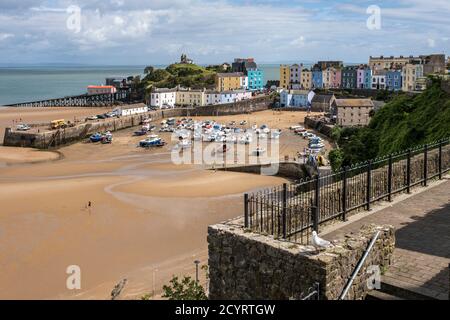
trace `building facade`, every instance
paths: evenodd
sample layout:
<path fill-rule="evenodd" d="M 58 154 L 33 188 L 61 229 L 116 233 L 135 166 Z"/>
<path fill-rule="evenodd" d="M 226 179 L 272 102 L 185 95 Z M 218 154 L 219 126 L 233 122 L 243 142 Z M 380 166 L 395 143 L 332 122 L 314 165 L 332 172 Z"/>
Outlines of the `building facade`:
<path fill-rule="evenodd" d="M 153 89 L 150 95 L 150 104 L 152 107 L 163 108 L 174 108 L 176 103 L 176 96 L 177 90 L 175 89 L 160 88 L 157 88 Z"/>
<path fill-rule="evenodd" d="M 388 70 L 386 73 L 386 89 L 388 90 L 397 91 L 402 90 L 402 71 L 400 70 Z"/>
<path fill-rule="evenodd" d="M 117 90 L 115 86 L 109 85 L 101 86 L 91 85 L 87 87 L 87 91 L 88 95 L 108 94 L 113 94 L 117 92 Z"/>
<path fill-rule="evenodd" d="M 302 70 L 301 75 L 301 88 L 305 90 L 307 90 L 312 89 L 313 85 L 312 80 L 312 73 L 308 68 L 307 70 L 306 68 Z"/>
<path fill-rule="evenodd" d="M 336 124 L 343 127 L 356 126 L 366 126 L 369 124 L 371 111 L 375 110 L 374 109 L 374 105 L 371 99 L 336 99 L 333 103 L 332 109 L 334 114 L 336 115 Z"/>
<path fill-rule="evenodd" d="M 245 80 L 246 76 L 241 72 L 234 72 L 232 73 L 217 73 L 215 79 L 215 87 L 216 91 L 225 91 L 236 90 L 245 88 L 245 85 L 247 80 Z"/>
<path fill-rule="evenodd" d="M 423 71 L 423 66 L 422 64 L 418 64 L 408 63 L 402 69 L 402 90 L 405 91 L 412 91 L 416 90 L 416 80 L 424 76 Z"/>
<path fill-rule="evenodd" d="M 247 85 L 245 86 L 247 89 L 255 91 L 256 90 L 263 90 L 264 88 L 264 73 L 262 70 L 254 69 L 249 69 L 247 72 Z"/>
<path fill-rule="evenodd" d="M 280 94 L 280 106 L 283 107 L 292 107 L 305 108 L 309 107 L 308 99 L 308 95 L 310 91 L 306 90 L 282 90 Z"/>
<path fill-rule="evenodd" d="M 289 89 L 290 83 L 290 67 L 286 65 L 280 65 L 280 87 L 285 89 Z"/>
<path fill-rule="evenodd" d="M 352 89 L 357 88 L 357 73 L 358 67 L 354 66 L 347 66 L 342 69 L 342 78 L 341 87 L 345 89 Z"/>
<path fill-rule="evenodd" d="M 249 69 L 257 69 L 257 65 L 253 58 L 235 58 L 233 63 L 232 64 L 232 72 L 240 72 L 244 74 L 245 75 L 247 75 Z"/>
<path fill-rule="evenodd" d="M 385 90 L 386 88 L 386 75 L 387 71 L 385 70 L 382 70 L 378 71 L 372 75 L 372 83 L 371 83 L 373 91 L 374 90 Z"/>
<path fill-rule="evenodd" d="M 290 66 L 290 84 L 292 88 L 294 86 L 298 88 L 301 87 L 301 74 L 303 67 L 303 65 L 301 64 L 294 64 Z"/>
<path fill-rule="evenodd" d="M 323 88 L 323 75 L 322 70 L 316 68 L 312 70 L 312 87 L 315 88 Z"/>
<path fill-rule="evenodd" d="M 357 88 L 362 89 L 371 89 L 371 85 L 372 73 L 371 69 L 366 65 L 362 66 L 360 66 L 357 71 Z"/>
<path fill-rule="evenodd" d="M 201 106 L 205 105 L 205 90 L 179 89 L 176 93 L 176 104 L 180 106 Z"/>

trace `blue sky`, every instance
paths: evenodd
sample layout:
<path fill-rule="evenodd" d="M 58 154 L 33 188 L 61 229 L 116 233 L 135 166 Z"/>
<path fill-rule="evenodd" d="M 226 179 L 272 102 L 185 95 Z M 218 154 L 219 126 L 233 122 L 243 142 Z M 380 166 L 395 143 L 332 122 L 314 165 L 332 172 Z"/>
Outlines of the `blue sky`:
<path fill-rule="evenodd" d="M 339 59 L 348 62 L 366 62 L 369 55 L 400 55 L 435 53 L 450 53 L 450 0 L 425 1 L 419 0 L 382 1 L 262 0 L 90 0 L 20 0 L 0 0 L 0 64 L 24 64 L 57 63 L 121 65 L 166 64 L 177 60 L 183 51 L 197 62 L 203 64 L 230 61 L 235 57 L 253 56 L 259 62 L 271 63 L 298 61 L 313 61 L 321 59 Z M 366 22 L 369 17 L 366 11 L 371 4 L 381 8 L 381 28 L 374 30 L 367 28 Z M 75 17 L 66 11 L 70 5 L 81 8 L 79 29 L 67 26 L 67 20 Z"/>

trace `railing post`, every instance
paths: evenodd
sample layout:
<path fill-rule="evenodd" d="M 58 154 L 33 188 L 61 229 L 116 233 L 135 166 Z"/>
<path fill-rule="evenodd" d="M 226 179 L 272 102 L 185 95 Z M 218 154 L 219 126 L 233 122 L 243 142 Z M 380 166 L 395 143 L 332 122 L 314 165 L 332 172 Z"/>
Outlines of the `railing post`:
<path fill-rule="evenodd" d="M 248 195 L 246 192 L 244 195 L 244 224 L 245 228 L 248 228 L 249 226 L 249 210 L 248 199 Z"/>
<path fill-rule="evenodd" d="M 319 223 L 320 217 L 320 174 L 318 173 L 316 177 L 315 188 L 315 203 L 317 219 L 317 224 Z"/>
<path fill-rule="evenodd" d="M 319 219 L 318 208 L 316 206 L 312 206 L 314 207 L 311 207 L 311 211 L 313 226 L 313 230 L 317 232 L 318 234 L 319 230 Z"/>
<path fill-rule="evenodd" d="M 429 145 L 425 144 L 424 149 L 424 179 L 423 186 L 425 187 L 427 186 L 428 170 L 428 146 Z"/>
<path fill-rule="evenodd" d="M 370 206 L 371 196 L 371 175 L 372 170 L 371 169 L 372 164 L 370 160 L 369 161 L 367 167 L 367 184 L 366 197 L 366 201 L 367 205 L 366 208 L 368 211 L 371 210 Z"/>
<path fill-rule="evenodd" d="M 283 239 L 286 239 L 287 233 L 286 223 L 287 223 L 286 219 L 287 211 L 287 185 L 285 182 L 283 185 L 283 189 L 282 214 L 282 227 Z"/>
<path fill-rule="evenodd" d="M 407 173 L 407 189 L 406 189 L 408 194 L 410 193 L 411 181 L 411 151 L 409 148 L 407 155 L 407 170 L 406 175 Z"/>
<path fill-rule="evenodd" d="M 347 170 L 348 170 L 347 166 L 344 167 L 343 176 L 343 180 L 342 178 L 343 183 L 342 190 L 343 188 L 342 197 L 342 201 L 343 215 L 342 220 L 345 221 L 346 221 L 347 208 Z"/>
<path fill-rule="evenodd" d="M 439 151 L 438 166 L 439 180 L 442 180 L 442 149 L 443 141 L 442 139 L 439 143 Z"/>
<path fill-rule="evenodd" d="M 392 179 L 393 167 L 393 163 L 392 154 L 389 155 L 388 164 L 388 201 L 391 202 L 392 200 Z"/>

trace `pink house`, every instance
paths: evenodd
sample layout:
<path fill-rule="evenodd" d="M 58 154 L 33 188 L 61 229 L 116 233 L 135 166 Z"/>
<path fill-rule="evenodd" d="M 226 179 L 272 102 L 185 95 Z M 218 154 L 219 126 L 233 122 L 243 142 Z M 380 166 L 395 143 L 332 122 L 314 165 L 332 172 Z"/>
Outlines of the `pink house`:
<path fill-rule="evenodd" d="M 330 87 L 333 88 L 340 88 L 341 86 L 341 69 L 339 69 L 331 68 L 331 80 Z"/>

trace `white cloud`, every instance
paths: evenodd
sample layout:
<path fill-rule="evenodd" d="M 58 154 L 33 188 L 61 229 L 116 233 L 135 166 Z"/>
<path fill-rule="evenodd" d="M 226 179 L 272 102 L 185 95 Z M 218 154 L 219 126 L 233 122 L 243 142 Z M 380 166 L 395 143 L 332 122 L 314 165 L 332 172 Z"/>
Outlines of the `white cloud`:
<path fill-rule="evenodd" d="M 428 39 L 427 40 L 428 45 L 430 48 L 434 48 L 436 45 L 436 41 L 434 39 L 430 38 Z"/>
<path fill-rule="evenodd" d="M 14 35 L 9 33 L 0 33 L 0 41 L 1 41 L 14 37 Z"/>
<path fill-rule="evenodd" d="M 295 39 L 290 42 L 290 45 L 297 47 L 303 47 L 305 44 L 305 40 L 304 36 L 301 36 Z"/>

